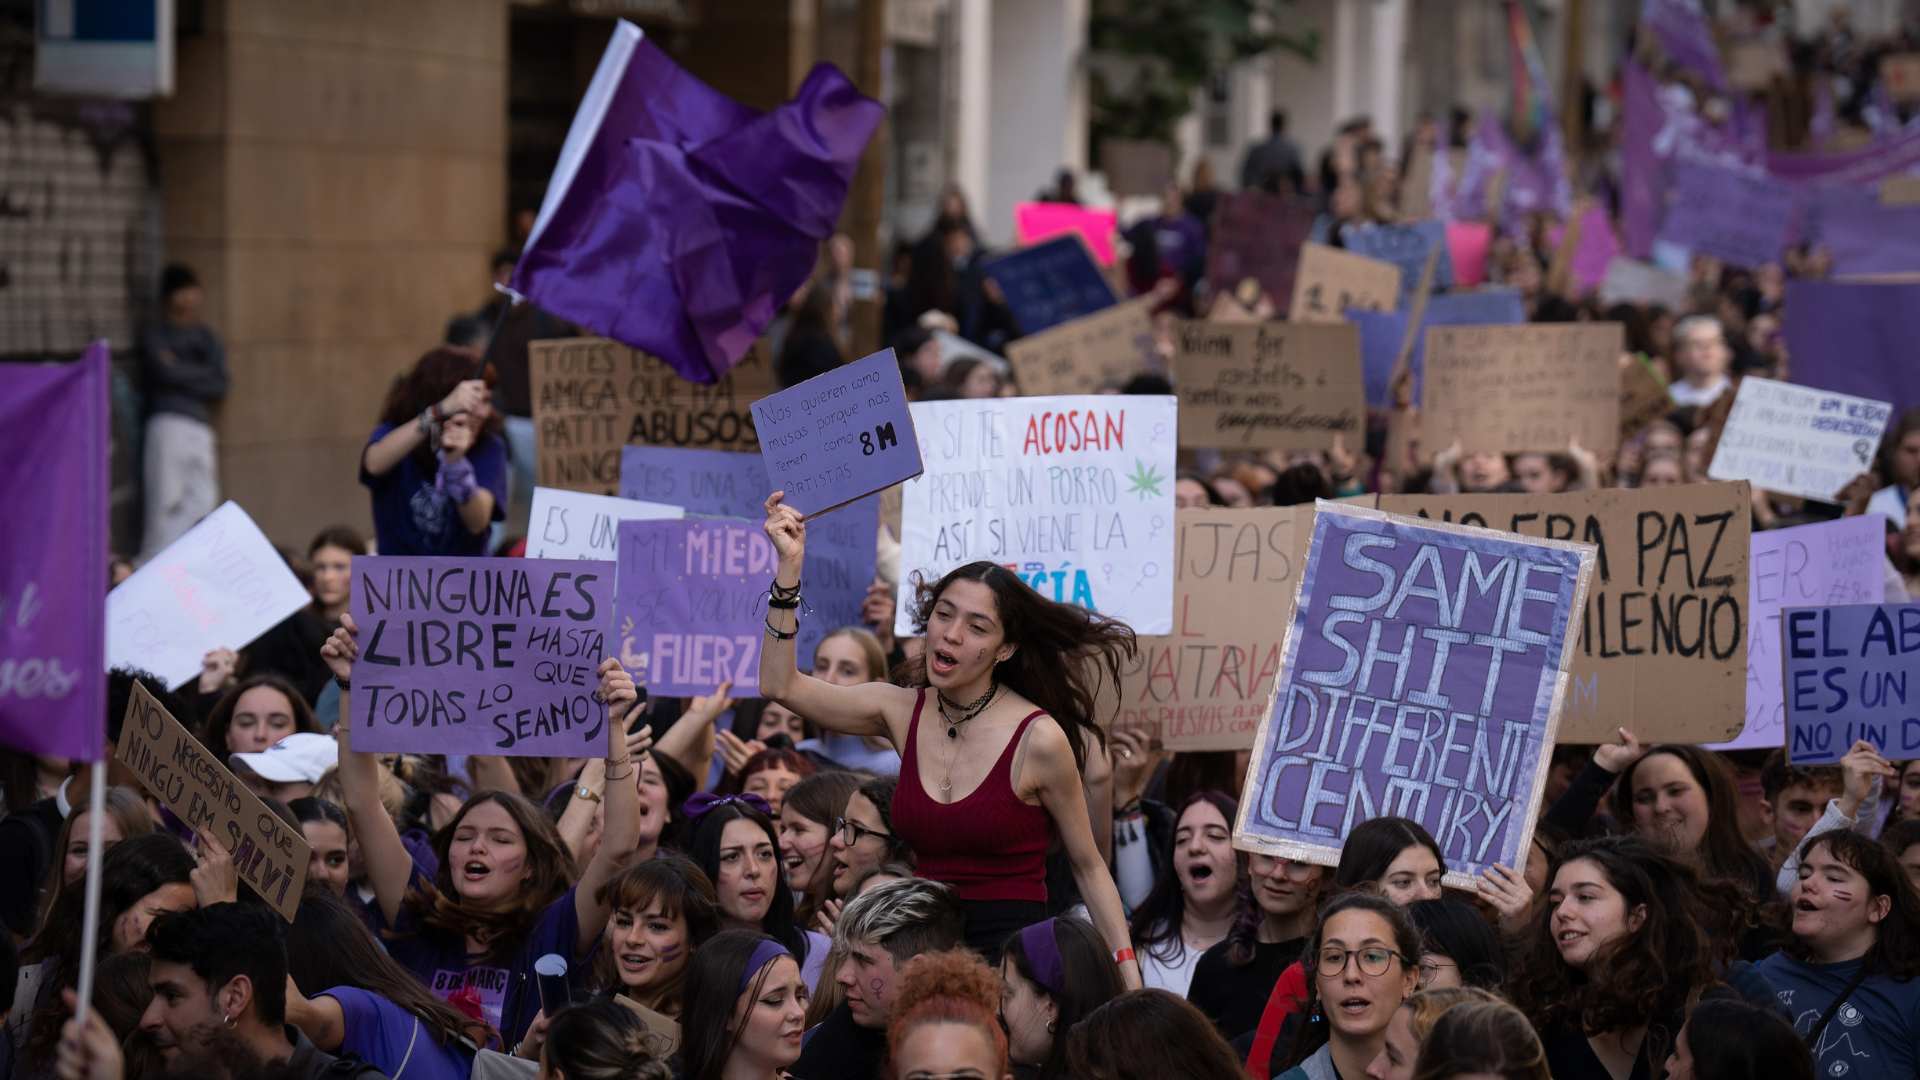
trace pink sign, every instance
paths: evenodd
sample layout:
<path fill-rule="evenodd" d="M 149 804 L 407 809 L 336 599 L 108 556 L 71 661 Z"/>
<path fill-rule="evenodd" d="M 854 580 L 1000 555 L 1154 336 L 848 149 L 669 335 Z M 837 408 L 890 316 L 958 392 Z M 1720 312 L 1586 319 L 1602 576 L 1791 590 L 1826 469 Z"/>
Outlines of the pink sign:
<path fill-rule="evenodd" d="M 1486 281 L 1486 262 L 1492 238 L 1492 227 L 1489 223 L 1451 221 L 1446 224 L 1447 241 L 1454 268 L 1455 284 L 1461 287 L 1478 286 Z"/>
<path fill-rule="evenodd" d="M 1091 209 L 1067 203 L 1027 202 L 1016 205 L 1016 234 L 1018 243 L 1025 246 L 1068 233 L 1077 233 L 1085 240 L 1099 266 L 1111 266 L 1115 260 L 1114 236 L 1118 215 L 1112 210 Z"/>

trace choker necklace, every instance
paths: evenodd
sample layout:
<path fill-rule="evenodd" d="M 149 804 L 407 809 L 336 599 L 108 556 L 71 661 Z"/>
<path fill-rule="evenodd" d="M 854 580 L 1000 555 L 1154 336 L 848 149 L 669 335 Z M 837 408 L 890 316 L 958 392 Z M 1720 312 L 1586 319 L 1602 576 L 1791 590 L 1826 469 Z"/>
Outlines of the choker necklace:
<path fill-rule="evenodd" d="M 947 734 L 950 739 L 957 739 L 960 726 L 977 716 L 989 705 L 997 693 L 998 687 L 997 683 L 991 683 L 987 691 L 964 708 L 948 700 L 943 692 L 937 691 L 938 698 L 943 720 L 947 722 Z M 949 714 L 949 710 L 962 714 L 956 720 Z"/>

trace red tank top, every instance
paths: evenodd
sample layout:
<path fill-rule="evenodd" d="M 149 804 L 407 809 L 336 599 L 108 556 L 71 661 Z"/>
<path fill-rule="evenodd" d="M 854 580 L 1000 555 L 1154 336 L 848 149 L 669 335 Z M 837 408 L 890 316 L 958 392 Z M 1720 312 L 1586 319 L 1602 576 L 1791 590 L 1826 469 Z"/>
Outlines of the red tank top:
<path fill-rule="evenodd" d="M 922 689 L 912 717 L 892 806 L 891 824 L 895 833 L 915 849 L 918 876 L 952 885 L 961 900 L 1046 902 L 1046 857 L 1051 834 L 1051 818 L 1045 807 L 1030 805 L 1021 800 L 1013 788 L 1012 761 L 1028 726 L 1045 712 L 1037 710 L 1025 717 L 984 781 L 967 796 L 951 804 L 941 804 L 927 794 L 918 765 L 917 732 L 926 696 Z"/>

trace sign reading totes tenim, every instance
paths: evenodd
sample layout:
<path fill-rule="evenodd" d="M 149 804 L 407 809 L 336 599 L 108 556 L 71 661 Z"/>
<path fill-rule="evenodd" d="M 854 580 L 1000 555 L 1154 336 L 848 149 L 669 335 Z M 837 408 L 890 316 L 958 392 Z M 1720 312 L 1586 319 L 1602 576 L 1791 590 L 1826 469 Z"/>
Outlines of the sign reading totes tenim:
<path fill-rule="evenodd" d="M 615 564 L 601 561 L 470 558 L 356 557 L 352 570 L 351 612 L 359 629 L 359 654 L 352 673 L 351 716 L 354 750 L 365 751 L 570 757 L 604 754 L 606 707 L 594 699 L 612 606 Z"/>
<path fill-rule="evenodd" d="M 1594 562 L 1593 548 L 1573 542 L 1534 540 L 1322 501 L 1317 503 L 1310 550 L 1268 715 L 1261 722 L 1235 830 L 1235 847 L 1333 866 L 1353 825 L 1377 816 L 1400 816 L 1421 822 L 1442 847 L 1449 886 L 1466 889 L 1490 865 L 1524 866 L 1577 636 L 1575 629 Z"/>

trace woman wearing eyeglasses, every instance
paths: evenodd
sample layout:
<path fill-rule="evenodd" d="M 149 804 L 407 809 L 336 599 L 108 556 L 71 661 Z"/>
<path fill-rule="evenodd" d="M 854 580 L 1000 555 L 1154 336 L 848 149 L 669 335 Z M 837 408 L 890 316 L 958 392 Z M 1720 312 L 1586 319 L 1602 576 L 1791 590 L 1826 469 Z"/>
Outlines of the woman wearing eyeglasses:
<path fill-rule="evenodd" d="M 1422 947 L 1418 959 L 1420 989 L 1472 987 L 1500 990 L 1506 976 L 1506 959 L 1501 943 L 1492 926 L 1471 904 L 1449 897 L 1418 901 L 1407 906 L 1407 913 L 1421 935 Z"/>
<path fill-rule="evenodd" d="M 1362 1077 L 1381 1051 L 1389 1023 L 1403 1002 L 1416 991 L 1420 938 L 1404 911 L 1379 895 L 1351 892 L 1335 899 L 1326 908 L 1304 956 L 1309 968 L 1307 1019 L 1298 1032 L 1287 1069 L 1278 1080 L 1337 1080 Z"/>
<path fill-rule="evenodd" d="M 834 895 L 844 902 L 855 880 L 884 863 L 893 860 L 913 862 L 913 851 L 892 831 L 891 810 L 896 781 L 889 776 L 868 780 L 848 799 L 844 815 L 835 822 L 829 843 Z"/>

